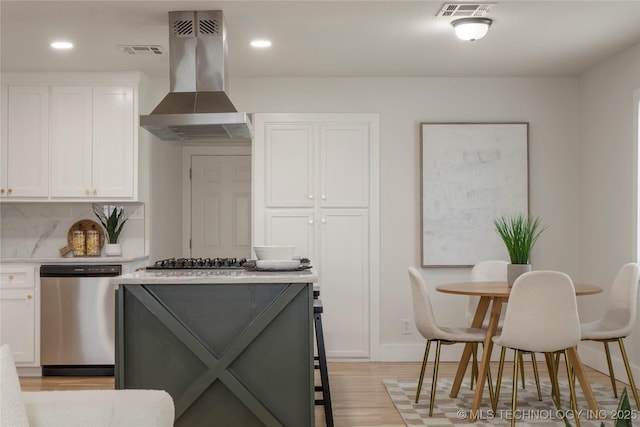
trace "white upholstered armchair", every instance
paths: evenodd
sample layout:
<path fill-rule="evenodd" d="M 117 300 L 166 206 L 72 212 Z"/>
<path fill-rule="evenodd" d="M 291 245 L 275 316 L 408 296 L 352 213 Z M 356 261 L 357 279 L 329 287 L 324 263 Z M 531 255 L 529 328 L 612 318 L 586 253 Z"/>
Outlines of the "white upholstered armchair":
<path fill-rule="evenodd" d="M 167 392 L 160 390 L 97 390 L 21 392 L 18 375 L 8 346 L 4 345 L 0 347 L 0 426 L 27 427 L 166 427 L 174 426 L 174 406 L 172 398 Z"/>

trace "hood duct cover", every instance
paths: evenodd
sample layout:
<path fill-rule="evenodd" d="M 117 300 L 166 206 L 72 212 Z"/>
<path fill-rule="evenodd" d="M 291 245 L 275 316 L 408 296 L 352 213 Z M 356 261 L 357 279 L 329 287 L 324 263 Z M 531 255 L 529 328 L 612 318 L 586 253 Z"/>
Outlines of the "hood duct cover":
<path fill-rule="evenodd" d="M 226 56 L 226 31 L 222 11 L 169 12 L 170 92 L 150 114 L 140 116 L 140 125 L 162 140 L 207 140 L 250 139 L 252 135 L 251 118 L 249 114 L 237 111 L 226 94 L 227 87 Z"/>

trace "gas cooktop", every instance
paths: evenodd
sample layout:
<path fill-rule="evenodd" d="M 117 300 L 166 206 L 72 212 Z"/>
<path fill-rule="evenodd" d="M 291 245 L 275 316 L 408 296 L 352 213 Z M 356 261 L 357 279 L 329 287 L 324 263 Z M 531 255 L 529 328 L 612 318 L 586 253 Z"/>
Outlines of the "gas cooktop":
<path fill-rule="evenodd" d="M 161 270 L 184 269 L 243 269 L 244 265 L 247 261 L 246 258 L 169 258 L 161 260 L 155 262 L 154 265 L 146 267 L 146 270 Z"/>

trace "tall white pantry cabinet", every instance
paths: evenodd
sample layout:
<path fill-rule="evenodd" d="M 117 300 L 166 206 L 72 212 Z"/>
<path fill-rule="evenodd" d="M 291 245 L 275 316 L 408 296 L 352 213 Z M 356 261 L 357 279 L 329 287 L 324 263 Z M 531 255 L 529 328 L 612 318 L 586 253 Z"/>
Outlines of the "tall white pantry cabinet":
<path fill-rule="evenodd" d="M 255 245 L 292 245 L 296 247 L 296 255 L 310 259 L 319 276 L 320 296 L 324 306 L 323 325 L 327 356 L 333 358 L 369 358 L 370 354 L 372 292 L 377 292 L 379 277 L 378 261 L 379 251 L 379 143 L 377 114 L 331 114 L 321 113 L 277 114 L 255 114 L 255 137 L 253 147 L 253 240 Z"/>

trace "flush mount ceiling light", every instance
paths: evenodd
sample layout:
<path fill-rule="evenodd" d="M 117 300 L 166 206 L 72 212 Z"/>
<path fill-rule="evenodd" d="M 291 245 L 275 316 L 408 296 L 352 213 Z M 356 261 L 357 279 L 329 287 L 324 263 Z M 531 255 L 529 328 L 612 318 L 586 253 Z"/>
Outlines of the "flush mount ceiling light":
<path fill-rule="evenodd" d="M 255 48 L 267 48 L 271 46 L 272 45 L 271 41 L 267 40 L 254 40 L 250 42 L 250 45 Z"/>
<path fill-rule="evenodd" d="M 64 50 L 73 48 L 73 44 L 69 42 L 65 41 L 55 41 L 50 44 L 51 48 Z"/>
<path fill-rule="evenodd" d="M 492 24 L 492 20 L 487 18 L 462 18 L 452 21 L 451 23 L 455 30 L 457 37 L 463 40 L 472 41 L 478 40 L 482 38 L 487 34 L 489 26 Z"/>

